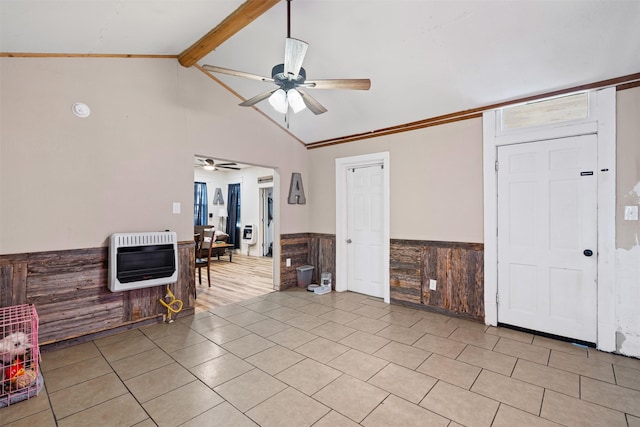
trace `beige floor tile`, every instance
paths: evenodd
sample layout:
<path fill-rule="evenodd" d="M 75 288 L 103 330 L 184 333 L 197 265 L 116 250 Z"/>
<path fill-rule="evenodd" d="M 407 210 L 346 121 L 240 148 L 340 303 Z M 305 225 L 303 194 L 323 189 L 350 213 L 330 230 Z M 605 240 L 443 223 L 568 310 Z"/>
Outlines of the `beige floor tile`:
<path fill-rule="evenodd" d="M 432 353 L 428 352 L 424 350 L 400 343 L 398 342 L 392 341 L 373 354 L 373 355 L 394 363 L 411 369 L 415 369 L 429 357 Z"/>
<path fill-rule="evenodd" d="M 331 311 L 324 314 L 318 317 L 329 320 L 329 321 L 341 324 L 345 324 L 360 317 L 359 315 L 346 311 L 338 309 L 334 309 Z"/>
<path fill-rule="evenodd" d="M 481 369 L 477 367 L 442 356 L 437 354 L 433 354 L 422 364 L 417 369 L 417 371 L 458 386 L 468 390 L 479 375 Z"/>
<path fill-rule="evenodd" d="M 228 305 L 216 307 L 208 311 L 222 318 L 227 318 L 227 317 L 246 312 L 249 310 L 238 304 L 228 304 Z"/>
<path fill-rule="evenodd" d="M 282 305 L 275 302 L 269 301 L 262 299 L 258 299 L 260 300 L 253 301 L 249 304 L 244 304 L 243 306 L 248 309 L 259 313 L 263 313 L 269 311 L 278 309 L 283 307 Z"/>
<path fill-rule="evenodd" d="M 51 413 L 49 398 L 44 387 L 43 388 L 37 397 L 33 397 L 27 400 L 24 400 L 18 404 L 13 404 L 0 409 L 0 425 L 4 426 L 11 423 L 16 422 L 28 419 L 33 416 L 40 414 L 37 418 L 46 418 L 41 413 Z M 27 426 L 38 426 L 38 424 L 25 424 Z M 53 425 L 55 426 L 55 421 Z"/>
<path fill-rule="evenodd" d="M 309 331 L 322 325 L 323 324 L 328 322 L 328 320 L 315 316 L 304 314 L 284 322 L 288 324 L 302 330 Z"/>
<path fill-rule="evenodd" d="M 289 307 L 281 308 L 265 312 L 263 314 L 277 320 L 283 322 L 299 316 L 303 315 L 304 313 Z"/>
<path fill-rule="evenodd" d="M 95 345 L 99 348 L 103 349 L 101 348 L 120 342 L 130 341 L 140 339 L 144 336 L 143 332 L 138 329 L 133 329 L 125 331 L 116 333 L 112 335 L 108 335 L 104 337 L 94 340 Z"/>
<path fill-rule="evenodd" d="M 132 426 L 149 418 L 147 414 L 134 398 L 129 394 L 125 394 L 77 413 L 65 418 L 59 419 L 58 425 L 61 427 L 81 427 L 93 425 L 94 426 Z"/>
<path fill-rule="evenodd" d="M 576 356 L 587 357 L 587 349 L 580 346 L 576 346 L 571 343 L 554 339 L 549 338 L 540 336 L 534 336 L 533 345 L 535 345 L 547 348 L 564 352 Z"/>
<path fill-rule="evenodd" d="M 99 347 L 102 354 L 107 361 L 111 362 L 143 352 L 151 349 L 156 348 L 156 344 L 151 340 L 142 334 L 131 335 L 124 339 L 119 341 L 106 343 L 100 346 Z"/>
<path fill-rule="evenodd" d="M 302 298 L 300 298 L 296 296 L 293 297 L 285 300 L 280 301 L 279 304 L 292 308 L 296 309 L 309 304 L 312 302 Z"/>
<path fill-rule="evenodd" d="M 243 359 L 253 355 L 275 345 L 273 342 L 254 334 L 250 334 L 229 342 L 222 345 L 223 348 L 228 351 Z"/>
<path fill-rule="evenodd" d="M 457 358 L 466 346 L 466 344 L 429 334 L 426 334 L 412 345 L 415 347 L 429 352 L 439 354 L 453 359 Z"/>
<path fill-rule="evenodd" d="M 391 311 L 389 313 L 379 319 L 392 325 L 400 326 L 402 327 L 409 328 L 415 324 L 419 321 L 423 320 L 423 318 L 419 316 L 412 314 L 403 313 Z"/>
<path fill-rule="evenodd" d="M 246 326 L 246 329 L 254 333 L 263 337 L 268 337 L 277 333 L 291 328 L 291 326 L 280 321 L 274 319 L 268 318 L 268 319 Z"/>
<path fill-rule="evenodd" d="M 366 304 L 357 309 L 352 311 L 353 313 L 358 315 L 363 316 L 374 319 L 379 319 L 389 314 L 390 310 L 387 308 L 379 308 Z"/>
<path fill-rule="evenodd" d="M 114 373 L 111 373 L 61 390 L 56 392 L 48 393 L 50 399 L 51 405 L 56 417 L 60 419 L 81 411 L 127 393 L 128 391 L 122 383 Z"/>
<path fill-rule="evenodd" d="M 356 332 L 339 341 L 339 343 L 361 351 L 367 353 L 372 354 L 380 349 L 390 342 L 388 339 L 357 330 Z"/>
<path fill-rule="evenodd" d="M 451 317 L 447 322 L 448 323 L 457 325 L 460 328 L 470 329 L 481 332 L 485 332 L 489 327 L 480 321 L 470 320 L 455 317 Z"/>
<path fill-rule="evenodd" d="M 628 427 L 640 427 L 640 417 L 635 417 L 631 415 L 627 415 L 627 417 Z"/>
<path fill-rule="evenodd" d="M 357 301 L 341 300 L 339 301 L 335 301 L 328 303 L 326 303 L 326 305 L 331 306 L 337 309 L 343 310 L 348 312 L 352 312 L 363 306 L 364 305 Z"/>
<path fill-rule="evenodd" d="M 389 304 L 385 303 L 383 299 L 378 297 L 373 297 L 369 296 L 364 299 L 360 301 L 364 304 L 383 309 L 388 309 L 392 306 Z"/>
<path fill-rule="evenodd" d="M 286 388 L 285 384 L 271 376 L 266 374 L 258 369 L 254 369 L 214 388 L 214 391 L 242 412 L 246 411 Z"/>
<path fill-rule="evenodd" d="M 424 425 L 425 426 L 448 426 L 450 420 L 417 405 L 408 402 L 395 396 L 390 395 L 370 414 L 363 420 L 361 424 L 366 427 L 385 427 L 396 426 L 400 427 Z"/>
<path fill-rule="evenodd" d="M 636 390 L 640 390 L 640 370 L 624 367 L 625 366 L 613 365 L 617 384 L 624 387 L 631 388 Z"/>
<path fill-rule="evenodd" d="M 319 337 L 314 340 L 307 343 L 296 348 L 295 351 L 306 356 L 322 363 L 326 363 L 349 350 L 349 347 L 326 339 L 321 337 Z"/>
<path fill-rule="evenodd" d="M 357 330 L 352 328 L 339 324 L 330 321 L 322 325 L 309 331 L 314 334 L 333 341 L 338 341 L 348 336 Z"/>
<path fill-rule="evenodd" d="M 216 315 L 210 314 L 209 316 L 197 318 L 188 323 L 182 322 L 191 329 L 201 333 L 210 330 L 227 325 L 230 323 L 230 322 Z"/>
<path fill-rule="evenodd" d="M 303 330 L 294 327 L 270 336 L 269 340 L 274 342 L 280 345 L 290 349 L 294 349 L 313 340 L 317 338 L 317 336 L 313 334 Z"/>
<path fill-rule="evenodd" d="M 542 365 L 524 360 L 518 360 L 511 377 L 552 390 L 574 397 L 579 398 L 580 378 L 577 374 Z"/>
<path fill-rule="evenodd" d="M 555 350 L 552 350 L 549 360 L 549 366 L 596 379 L 612 383 L 615 383 L 612 364 L 593 361 L 581 356 L 574 356 L 567 353 Z"/>
<path fill-rule="evenodd" d="M 146 402 L 167 392 L 181 386 L 193 381 L 196 379 L 187 369 L 177 363 L 173 363 L 163 367 L 143 374 L 125 381 L 125 384 L 129 390 L 136 398 L 140 402 Z"/>
<path fill-rule="evenodd" d="M 411 328 L 418 331 L 434 335 L 445 338 L 449 337 L 458 327 L 457 325 L 453 324 L 446 323 L 439 320 L 435 320 L 427 318 L 423 318 L 423 319 L 416 323 Z"/>
<path fill-rule="evenodd" d="M 276 345 L 269 348 L 247 358 L 246 361 L 250 363 L 269 374 L 274 375 L 290 367 L 306 358 L 298 353 L 281 346 Z"/>
<path fill-rule="evenodd" d="M 254 297 L 241 301 L 236 302 L 235 304 L 240 305 L 246 308 L 250 305 L 265 301 L 265 299 L 260 296 L 254 296 Z M 255 311 L 259 311 L 257 310 L 252 310 Z"/>
<path fill-rule="evenodd" d="M 189 368 L 198 365 L 227 353 L 227 351 L 211 341 L 206 340 L 191 346 L 175 351 L 170 354 L 175 360 L 183 366 Z"/>
<path fill-rule="evenodd" d="M 385 360 L 354 349 L 351 349 L 329 362 L 332 367 L 361 380 L 366 381 L 378 372 L 389 363 Z"/>
<path fill-rule="evenodd" d="M 157 427 L 157 425 L 151 418 L 147 418 L 147 419 L 141 422 L 134 425 L 133 427 Z"/>
<path fill-rule="evenodd" d="M 429 376 L 401 366 L 396 365 L 392 363 L 388 365 L 379 372 L 367 382 L 411 402 L 418 404 L 435 384 L 437 380 Z"/>
<path fill-rule="evenodd" d="M 395 325 L 391 325 L 376 333 L 375 335 L 388 339 L 396 341 L 407 345 L 411 345 L 424 335 L 424 332 L 413 329 L 406 327 Z"/>
<path fill-rule="evenodd" d="M 205 319 L 214 316 L 210 313 L 206 312 L 206 316 L 202 315 L 197 316 L 191 315 L 184 318 L 180 318 L 176 321 L 172 323 L 157 323 L 143 326 L 139 330 L 150 339 L 154 341 L 157 339 L 173 335 L 183 335 L 194 330 L 188 326 L 200 319 Z"/>
<path fill-rule="evenodd" d="M 609 427 L 624 427 L 627 425 L 625 415 L 622 413 L 559 393 L 546 389 L 541 412 L 541 417 L 569 426 L 598 427 L 606 426 Z"/>
<path fill-rule="evenodd" d="M 448 338 L 452 340 L 458 341 L 486 349 L 490 350 L 494 348 L 499 339 L 497 336 L 487 334 L 476 328 L 458 327 Z"/>
<path fill-rule="evenodd" d="M 5 424 L 5 419 L 2 413 L 3 417 L 0 417 L 0 425 L 6 425 L 12 427 L 56 427 L 58 426 L 52 412 L 49 410 L 44 410 L 31 415 L 29 415 L 14 422 L 10 424 Z M 8 408 L 3 408 L 2 410 L 3 412 Z"/>
<path fill-rule="evenodd" d="M 458 357 L 457 360 L 463 362 L 499 373 L 503 375 L 510 376 L 516 363 L 517 359 L 514 357 L 476 347 L 472 345 L 468 345 Z"/>
<path fill-rule="evenodd" d="M 332 410 L 314 425 L 314 427 L 356 427 L 360 425 L 346 417 L 342 415 L 337 412 Z"/>
<path fill-rule="evenodd" d="M 262 295 L 261 296 L 262 299 L 279 303 L 279 302 L 290 298 L 293 296 L 288 292 L 281 292 L 276 291 Z"/>
<path fill-rule="evenodd" d="M 549 359 L 550 351 L 548 348 L 536 346 L 507 338 L 502 337 L 498 342 L 494 348 L 493 351 L 501 353 L 543 365 L 547 365 Z"/>
<path fill-rule="evenodd" d="M 156 339 L 154 339 L 155 344 L 163 350 L 170 353 L 206 340 L 204 336 L 190 329 L 188 333 L 182 334 L 172 334 L 168 336 Z M 226 326 L 222 328 L 228 327 Z"/>
<path fill-rule="evenodd" d="M 326 305 L 312 302 L 312 303 L 302 306 L 298 310 L 306 314 L 313 316 L 320 316 L 334 310 L 334 308 Z"/>
<path fill-rule="evenodd" d="M 375 319 L 364 316 L 361 316 L 357 318 L 345 324 L 345 325 L 367 333 L 374 334 L 380 331 L 389 325 L 388 323 Z"/>
<path fill-rule="evenodd" d="M 311 359 L 305 359 L 299 363 L 288 368 L 276 375 L 276 378 L 282 381 L 308 395 L 312 395 L 343 374 L 340 371 Z"/>
<path fill-rule="evenodd" d="M 226 320 L 235 324 L 242 327 L 250 325 L 267 319 L 268 317 L 262 314 L 249 310 L 244 312 L 226 317 Z"/>
<path fill-rule="evenodd" d="M 424 407 L 434 412 L 468 427 L 483 426 L 490 426 L 492 422 L 499 405 L 496 401 L 447 383 L 440 380 L 421 402 L 420 406 Z"/>
<path fill-rule="evenodd" d="M 302 393 L 290 387 L 289 387 L 251 409 L 245 414 L 262 427 L 278 427 L 286 425 L 303 427 L 312 425 L 331 410 L 322 404 Z"/>
<path fill-rule="evenodd" d="M 471 391 L 533 414 L 538 415 L 540 411 L 544 390 L 543 388 L 515 379 L 486 370 L 483 370 L 473 385 Z"/>
<path fill-rule="evenodd" d="M 53 370 L 46 371 L 46 382 L 48 392 L 54 392 L 85 381 L 113 372 L 112 368 L 103 357 L 100 356 L 84 360 L 74 364 Z"/>
<path fill-rule="evenodd" d="M 113 370 L 117 373 L 121 380 L 127 380 L 134 377 L 170 364 L 175 361 L 165 352 L 159 348 L 155 348 L 111 363 Z"/>
<path fill-rule="evenodd" d="M 447 322 L 453 318 L 450 316 L 425 310 L 418 310 L 417 309 L 416 314 L 425 319 L 430 319 L 428 320 L 440 322 L 442 323 Z"/>
<path fill-rule="evenodd" d="M 75 346 L 62 349 L 49 351 L 41 350 L 41 355 L 42 361 L 40 365 L 42 372 L 46 372 L 65 366 L 71 365 L 87 359 L 90 359 L 101 355 L 97 347 L 93 342 L 89 342 Z"/>
<path fill-rule="evenodd" d="M 636 416 L 640 417 L 640 391 L 635 390 L 592 379 L 584 376 L 581 380 L 581 399 Z"/>
<path fill-rule="evenodd" d="M 320 402 L 356 422 L 360 422 L 376 407 L 388 396 L 388 393 L 374 386 L 352 377 L 348 375 L 342 375 L 331 383 L 312 396 Z"/>
<path fill-rule="evenodd" d="M 194 367 L 189 370 L 208 386 L 213 388 L 249 371 L 255 367 L 232 354 L 229 353 Z"/>
<path fill-rule="evenodd" d="M 203 336 L 207 338 L 217 344 L 220 345 L 247 335 L 251 333 L 250 331 L 237 325 L 233 324 L 229 324 L 209 331 L 203 332 Z"/>
<path fill-rule="evenodd" d="M 178 387 L 167 393 L 143 404 L 144 409 L 148 412 L 151 417 L 160 427 L 167 426 L 177 426 L 191 419 L 196 415 L 201 414 L 223 402 L 221 397 L 201 382 L 196 380 L 188 384 Z"/>
<path fill-rule="evenodd" d="M 532 343 L 534 335 L 530 333 L 527 333 L 507 328 L 501 327 L 497 327 L 489 326 L 485 333 L 511 339 L 511 340 L 518 341 L 528 344 Z"/>
<path fill-rule="evenodd" d="M 630 357 L 618 354 L 604 352 L 593 348 L 588 348 L 587 351 L 589 359 L 605 363 L 610 363 L 614 365 L 633 369 L 640 370 L 640 358 Z"/>
<path fill-rule="evenodd" d="M 226 401 L 203 413 L 181 425 L 181 427 L 221 426 L 246 427 L 256 427 L 258 425 Z"/>
<path fill-rule="evenodd" d="M 491 427 L 514 427 L 518 426 L 537 427 L 558 427 L 561 425 L 548 420 L 547 420 L 504 404 L 501 404 L 499 408 L 494 421 Z"/>

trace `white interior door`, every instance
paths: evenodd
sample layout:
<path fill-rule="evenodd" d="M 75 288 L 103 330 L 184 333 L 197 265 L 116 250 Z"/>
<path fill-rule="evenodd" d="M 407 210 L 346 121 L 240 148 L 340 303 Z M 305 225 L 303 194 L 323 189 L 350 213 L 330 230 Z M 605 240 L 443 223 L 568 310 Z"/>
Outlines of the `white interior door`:
<path fill-rule="evenodd" d="M 382 165 L 353 168 L 347 172 L 347 278 L 348 290 L 377 297 L 384 297 L 384 252 L 383 248 L 384 238 L 384 177 Z"/>
<path fill-rule="evenodd" d="M 596 342 L 597 333 L 597 138 L 594 134 L 581 136 L 498 147 L 498 322 L 590 342 Z"/>

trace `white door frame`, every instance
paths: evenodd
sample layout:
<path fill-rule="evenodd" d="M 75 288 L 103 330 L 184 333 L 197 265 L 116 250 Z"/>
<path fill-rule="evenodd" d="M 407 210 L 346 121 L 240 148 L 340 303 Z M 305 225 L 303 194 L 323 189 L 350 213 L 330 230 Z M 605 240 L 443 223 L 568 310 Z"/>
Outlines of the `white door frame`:
<path fill-rule="evenodd" d="M 383 234 L 384 242 L 382 250 L 383 254 L 383 282 L 387 284 L 384 288 L 384 299 L 385 303 L 390 303 L 389 268 L 390 244 L 390 157 L 389 152 L 376 153 L 342 158 L 337 158 L 335 162 L 336 184 L 336 292 L 348 291 L 347 276 L 347 214 L 347 173 L 350 168 L 382 164 L 383 168 Z"/>
<path fill-rule="evenodd" d="M 498 133 L 498 112 L 494 110 L 483 113 L 484 245 L 484 278 L 485 324 L 496 326 L 498 321 L 497 306 L 497 232 L 498 228 L 497 209 L 497 181 L 495 169 L 498 146 L 588 134 L 598 134 L 598 244 L 597 248 L 598 278 L 597 348 L 606 351 L 616 351 L 615 324 L 615 219 L 616 196 L 615 190 L 616 172 L 616 88 L 612 87 L 589 93 L 590 113 L 588 118 L 581 122 L 503 134 Z"/>

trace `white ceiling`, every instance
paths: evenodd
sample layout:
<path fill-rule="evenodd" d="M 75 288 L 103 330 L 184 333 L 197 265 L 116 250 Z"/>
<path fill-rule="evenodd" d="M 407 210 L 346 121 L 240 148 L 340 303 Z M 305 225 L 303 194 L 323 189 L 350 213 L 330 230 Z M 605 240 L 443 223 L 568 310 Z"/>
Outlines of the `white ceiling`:
<path fill-rule="evenodd" d="M 640 0 L 616 1 L 547 1 L 309 0 L 294 0 L 291 5 L 292 15 L 291 36 L 310 43 L 304 63 L 308 79 L 343 78 L 371 78 L 372 84 L 370 91 L 308 90 L 329 111 L 317 117 L 307 110 L 291 116 L 289 131 L 306 143 L 366 132 L 501 102 L 640 72 Z M 157 54 L 178 55 L 219 23 L 242 4 L 243 0 L 212 0 L 122 1 L 0 0 L 0 52 L 92 54 Z M 272 66 L 282 62 L 286 32 L 286 1 L 282 1 L 198 62 L 269 76 Z M 217 74 L 219 79 L 246 99 L 273 88 L 272 84 Z M 284 127 L 284 118 L 263 101 L 256 106 Z"/>

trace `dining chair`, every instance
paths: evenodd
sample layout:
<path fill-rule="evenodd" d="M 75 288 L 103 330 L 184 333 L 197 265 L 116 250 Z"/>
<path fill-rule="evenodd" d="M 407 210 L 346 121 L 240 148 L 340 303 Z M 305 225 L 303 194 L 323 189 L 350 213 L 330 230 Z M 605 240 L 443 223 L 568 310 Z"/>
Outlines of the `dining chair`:
<path fill-rule="evenodd" d="M 209 287 L 211 287 L 210 272 L 211 248 L 205 252 L 207 256 L 202 258 L 202 247 L 204 239 L 203 236 L 199 236 L 193 240 L 195 240 L 195 267 L 198 271 L 199 284 L 202 284 L 202 268 L 207 268 L 207 278 Z"/>

